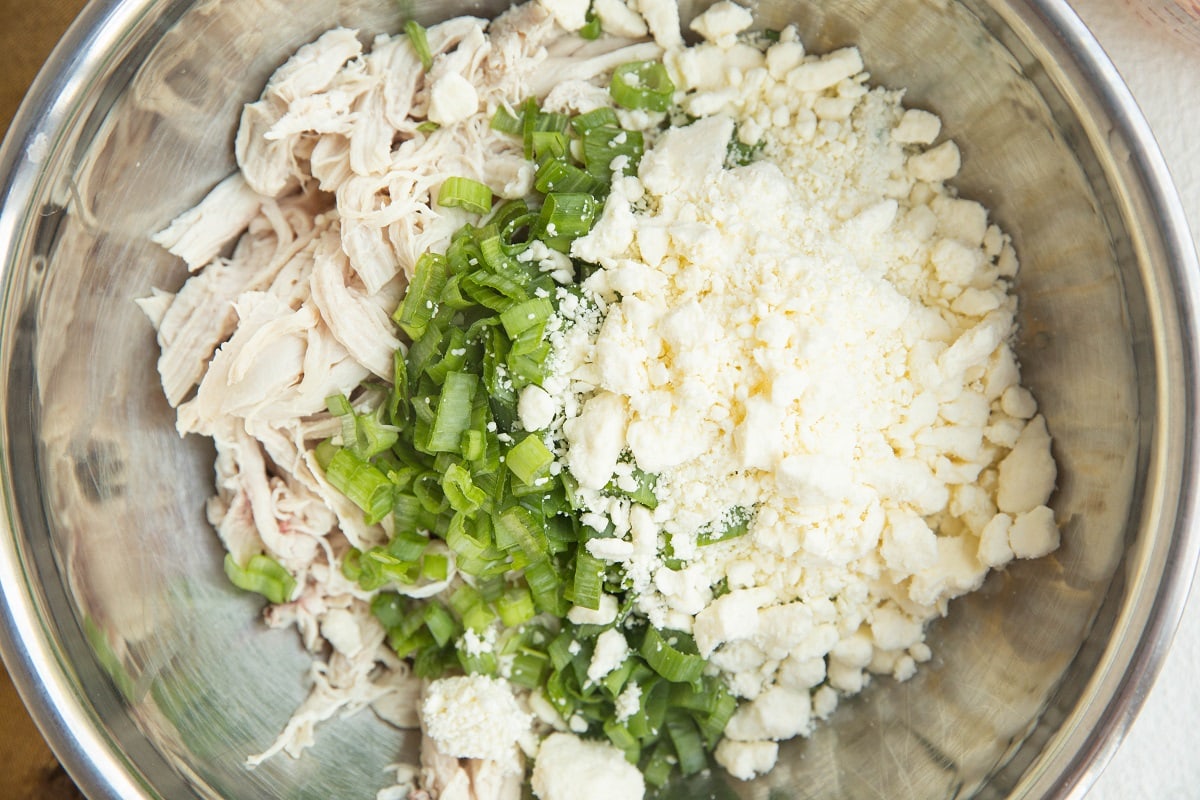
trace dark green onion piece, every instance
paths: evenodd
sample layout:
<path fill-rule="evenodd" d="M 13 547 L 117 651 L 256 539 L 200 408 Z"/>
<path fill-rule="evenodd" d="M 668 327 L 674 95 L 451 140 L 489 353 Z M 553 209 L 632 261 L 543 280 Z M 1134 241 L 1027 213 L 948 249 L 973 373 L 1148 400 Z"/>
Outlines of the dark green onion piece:
<path fill-rule="evenodd" d="M 646 630 L 645 638 L 639 652 L 652 669 L 668 681 L 679 683 L 693 683 L 702 676 L 706 660 L 697 655 L 686 653 L 673 646 L 655 628 L 651 627 Z"/>

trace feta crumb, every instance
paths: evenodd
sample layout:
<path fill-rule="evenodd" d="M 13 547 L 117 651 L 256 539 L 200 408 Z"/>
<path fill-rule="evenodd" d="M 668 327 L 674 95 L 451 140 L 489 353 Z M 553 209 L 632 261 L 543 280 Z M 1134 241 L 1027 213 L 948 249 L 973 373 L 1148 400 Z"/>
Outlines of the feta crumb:
<path fill-rule="evenodd" d="M 770 771 L 775 765 L 778 755 L 778 744 L 773 741 L 764 741 L 742 742 L 724 738 L 718 745 L 715 752 L 715 759 L 730 775 L 740 780 L 747 781 Z"/>
<path fill-rule="evenodd" d="M 606 742 L 584 740 L 570 733 L 553 733 L 542 742 L 537 753 L 531 778 L 531 788 L 539 800 L 641 800 L 645 792 L 644 778 L 636 766 L 628 762 L 621 751 Z"/>
<path fill-rule="evenodd" d="M 426 688 L 420 712 L 426 734 L 434 741 L 439 752 L 451 757 L 485 759 L 496 762 L 508 774 L 520 773 L 521 767 L 518 742 L 531 731 L 532 717 L 521 709 L 507 681 L 480 675 L 435 679 Z"/>

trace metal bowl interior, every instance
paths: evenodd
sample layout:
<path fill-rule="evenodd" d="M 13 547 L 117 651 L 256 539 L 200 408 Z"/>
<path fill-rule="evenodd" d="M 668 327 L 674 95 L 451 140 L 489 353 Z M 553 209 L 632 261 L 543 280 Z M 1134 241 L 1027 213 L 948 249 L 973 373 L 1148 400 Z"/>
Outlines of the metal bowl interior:
<path fill-rule="evenodd" d="M 8 665 L 49 740 L 92 798 L 372 798 L 390 764 L 415 743 L 366 712 L 322 724 L 313 750 L 297 761 L 282 756 L 248 771 L 243 758 L 270 743 L 305 694 L 308 662 L 294 634 L 263 629 L 253 600 L 228 587 L 203 507 L 210 490 L 212 451 L 202 440 L 180 440 L 157 383 L 155 334 L 131 301 L 157 287 L 175 290 L 185 278 L 183 267 L 147 239 L 229 172 L 237 113 L 292 50 L 336 23 L 374 32 L 396 29 L 400 16 L 381 0 L 110 0 L 89 5 L 36 84 L 2 152 L 0 353 L 5 535 L 0 541 L 0 642 Z M 1200 543 L 1189 527 L 1195 516 L 1196 258 L 1153 140 L 1114 70 L 1062 0 L 856 0 L 845 2 L 762 0 L 754 8 L 766 28 L 797 21 L 811 50 L 858 43 L 875 82 L 907 89 L 906 102 L 938 112 L 965 155 L 960 194 L 982 201 L 1014 239 L 1022 262 L 1019 356 L 1054 437 L 1061 478 L 1053 504 L 1064 535 L 1059 553 L 994 574 L 978 594 L 954 602 L 930 635 L 936 658 L 908 683 L 879 679 L 808 740 L 787 744 L 775 772 L 738 790 L 747 797 L 834 798 L 1064 797 L 1083 793 L 1140 705 L 1178 619 Z M 488 15 L 507 3 L 413 1 L 404 12 L 426 22 L 463 12 Z"/>

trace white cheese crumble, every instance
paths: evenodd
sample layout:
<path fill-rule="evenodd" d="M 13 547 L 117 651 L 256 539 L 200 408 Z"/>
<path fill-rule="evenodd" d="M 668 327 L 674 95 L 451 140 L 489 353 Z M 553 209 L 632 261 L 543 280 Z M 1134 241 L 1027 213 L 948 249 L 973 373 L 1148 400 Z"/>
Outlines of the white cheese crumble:
<path fill-rule="evenodd" d="M 480 675 L 462 677 L 449 677 L 430 682 L 426 688 L 421 710 L 421 717 L 426 734 L 443 755 L 459 758 L 484 759 L 495 762 L 508 774 L 518 774 L 523 767 L 518 743 L 530 734 L 533 717 L 521 708 L 508 681 Z"/>
<path fill-rule="evenodd" d="M 541 743 L 534 764 L 531 781 L 533 792 L 541 800 L 641 800 L 645 791 L 644 779 L 636 765 L 630 764 L 620 750 L 605 742 L 585 740 L 569 733 L 553 733 Z"/>

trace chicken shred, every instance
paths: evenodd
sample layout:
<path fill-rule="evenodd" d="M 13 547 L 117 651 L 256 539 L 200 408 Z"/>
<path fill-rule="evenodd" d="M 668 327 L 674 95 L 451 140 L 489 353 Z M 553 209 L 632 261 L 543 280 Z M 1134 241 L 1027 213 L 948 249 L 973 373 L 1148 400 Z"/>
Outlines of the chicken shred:
<path fill-rule="evenodd" d="M 369 42 L 356 31 L 337 27 L 302 47 L 273 74 L 258 100 L 244 107 L 234 144 L 238 171 L 216 185 L 200 203 L 176 218 L 153 239 L 183 260 L 192 276 L 174 295 L 160 289 L 138 303 L 157 331 L 161 380 L 167 399 L 177 410 L 177 431 L 210 436 L 216 444 L 215 493 L 207 503 L 208 519 L 237 563 L 264 552 L 297 578 L 296 596 L 263 612 L 269 627 L 294 627 L 312 656 L 311 691 L 276 740 L 246 763 L 255 765 L 282 752 L 297 758 L 312 743 L 320 722 L 369 707 L 395 727 L 416 728 L 422 683 L 387 645 L 385 631 L 370 611 L 370 594 L 342 575 L 341 560 L 350 548 L 366 549 L 389 540 L 386 526 L 366 523 L 362 511 L 327 482 L 315 456 L 315 445 L 339 431 L 340 421 L 325 409 L 326 396 L 353 393 L 366 378 L 391 381 L 393 352 L 403 347 L 389 319 L 422 252 L 443 250 L 470 214 L 434 203 L 439 186 L 451 175 L 482 181 L 502 198 L 521 198 L 530 192 L 534 173 L 518 140 L 492 130 L 490 120 L 498 108 L 532 95 L 554 110 L 586 111 L 611 102 L 598 79 L 621 62 L 660 57 L 660 44 L 610 37 L 590 43 L 562 28 L 539 1 L 516 6 L 492 22 L 463 16 L 427 28 L 427 39 L 436 61 L 427 73 L 406 36 L 380 36 Z M 379 798 L 462 800 L 517 800 L 522 781 L 491 761 L 451 758 L 423 739 L 420 768 L 399 764 L 395 784 L 381 791 Z M 443 548 L 451 563 L 447 581 L 400 588 L 416 598 L 442 591 L 455 576 L 452 551 Z"/>

